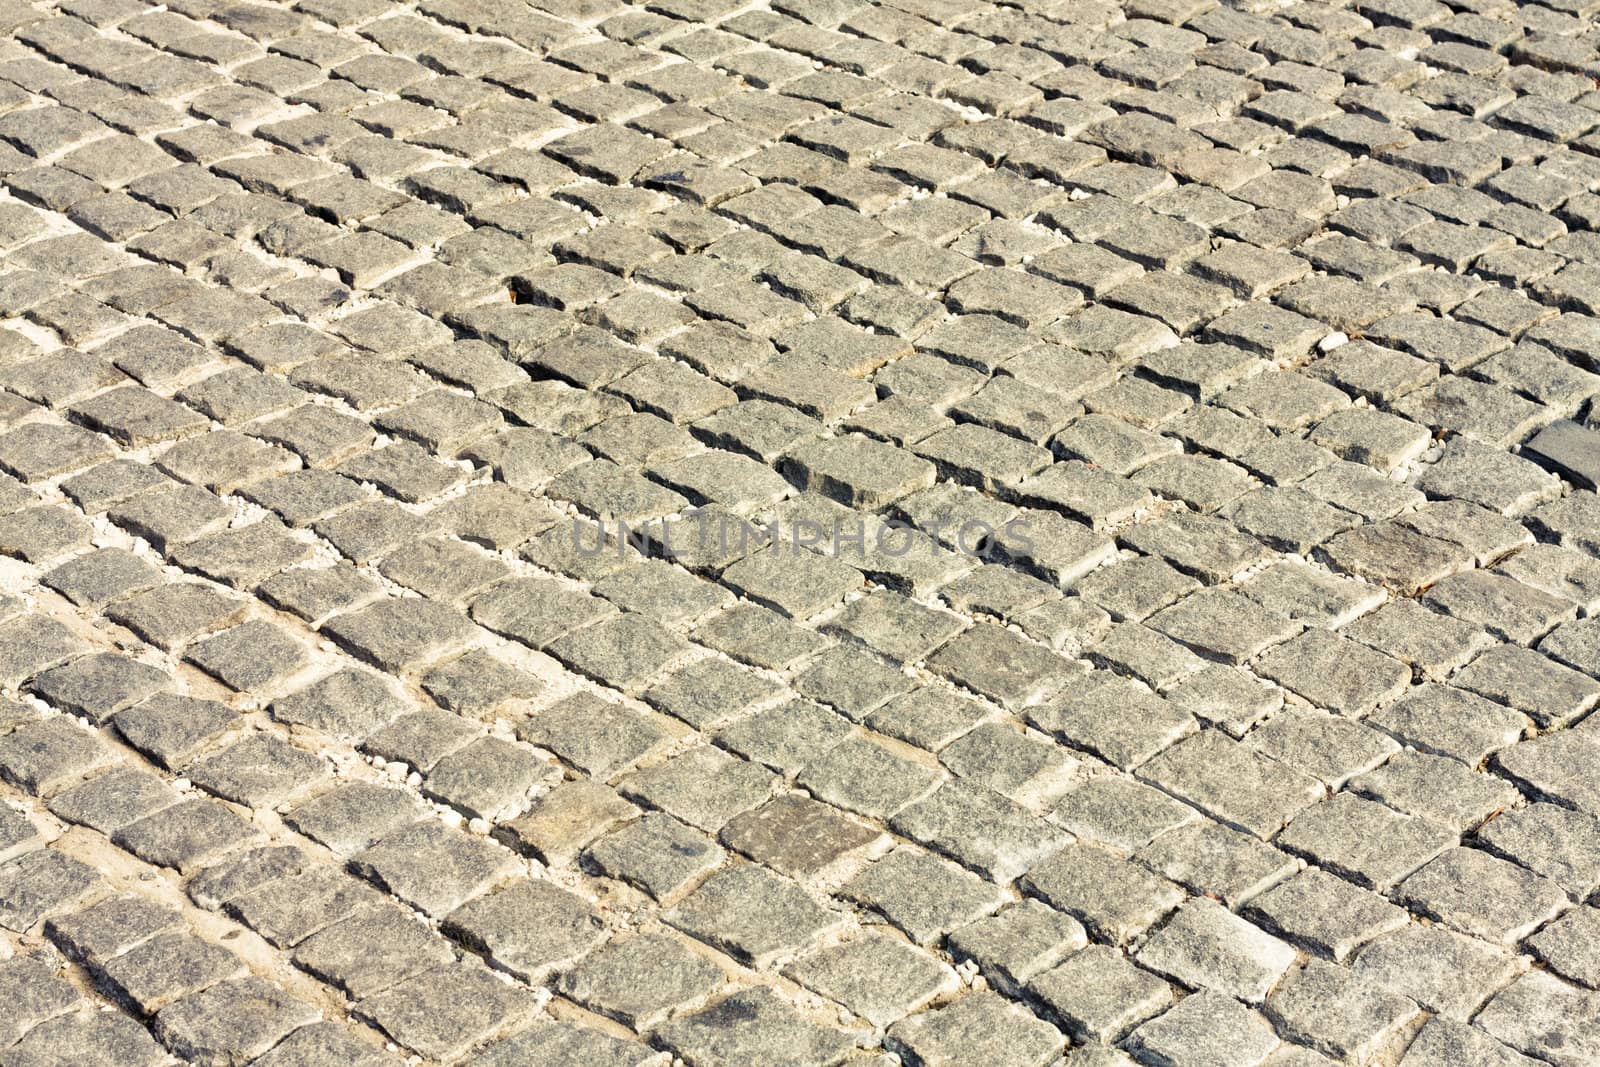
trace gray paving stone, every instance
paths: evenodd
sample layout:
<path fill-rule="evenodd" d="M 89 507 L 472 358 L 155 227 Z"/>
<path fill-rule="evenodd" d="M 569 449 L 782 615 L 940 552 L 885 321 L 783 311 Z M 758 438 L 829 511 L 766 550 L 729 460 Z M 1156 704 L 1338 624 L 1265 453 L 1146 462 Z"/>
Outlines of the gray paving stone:
<path fill-rule="evenodd" d="M 1047 1007 L 1049 1017 L 1074 1038 L 1086 1043 L 1115 1042 L 1145 1020 L 1165 1011 L 1174 998 L 1171 988 L 1157 976 L 1141 969 L 1116 950 L 1104 945 L 1093 945 L 1069 957 L 1063 964 L 1034 978 L 1028 987 Z"/>
<path fill-rule="evenodd" d="M 147 1031 L 132 1019 L 117 1012 L 82 1012 L 46 1021 L 32 1029 L 9 1053 L 17 1062 L 48 1064 L 105 1060 L 144 1066 L 163 1062 L 165 1053 Z"/>
<path fill-rule="evenodd" d="M 561 992 L 596 1011 L 631 1025 L 652 1029 L 676 1015 L 703 1005 L 725 979 L 721 969 L 689 948 L 681 939 L 665 934 L 644 934 L 635 938 L 614 942 L 592 954 L 560 980 Z"/>
<path fill-rule="evenodd" d="M 1496 991 L 1510 982 L 1519 969 L 1515 956 L 1501 949 L 1437 926 L 1412 924 L 1376 939 L 1363 948 L 1351 965 L 1356 977 L 1412 999 L 1428 1010 L 1453 1019 L 1466 1020 Z"/>
<path fill-rule="evenodd" d="M 1407 879 L 1397 889 L 1399 899 L 1461 931 L 1497 943 L 1512 944 L 1565 908 L 1565 895 L 1551 881 L 1475 849 L 1457 848 L 1451 849 Z"/>
<path fill-rule="evenodd" d="M 661 1028 L 661 1039 L 675 1051 L 692 1060 L 712 1064 L 731 1064 L 745 1061 L 750 1056 L 767 1054 L 770 1049 L 783 1047 L 785 1059 L 801 1067 L 816 1067 L 841 1060 L 856 1042 L 848 1035 L 811 1023 L 770 990 L 756 989 L 737 993 L 711 1007 L 671 1022 Z"/>
<path fill-rule="evenodd" d="M 457 1058 L 489 1036 L 526 1020 L 536 1011 L 536 1000 L 526 991 L 503 983 L 484 967 L 469 963 L 459 963 L 423 973 L 361 1003 L 357 1011 L 405 1047 L 432 1058 Z"/>
<path fill-rule="evenodd" d="M 1417 1006 L 1407 998 L 1370 987 L 1347 971 L 1314 959 L 1285 982 L 1268 1001 L 1265 1012 L 1279 1029 L 1305 1044 L 1338 1060 L 1367 1058 L 1386 1051 L 1417 1012 Z"/>
<path fill-rule="evenodd" d="M 350 858 L 350 869 L 432 916 L 443 915 L 516 870 L 513 855 L 489 842 L 433 822 L 424 822 L 381 838 L 378 843 Z"/>
<path fill-rule="evenodd" d="M 999 889 L 960 867 L 923 850 L 905 844 L 864 869 L 841 887 L 840 896 L 878 913 L 920 945 L 932 945 L 951 932 L 997 911 L 1007 902 Z"/>

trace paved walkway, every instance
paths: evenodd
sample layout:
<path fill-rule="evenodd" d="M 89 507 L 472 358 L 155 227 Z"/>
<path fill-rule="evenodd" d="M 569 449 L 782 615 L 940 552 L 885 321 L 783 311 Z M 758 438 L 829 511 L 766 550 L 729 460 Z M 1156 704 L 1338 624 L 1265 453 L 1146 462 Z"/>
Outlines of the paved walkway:
<path fill-rule="evenodd" d="M 1600 428 L 1600 0 L 1322 2 L 861 0 L 419 0 L 0 2 L 0 1065 L 384 1065 L 1014 1067 L 1600 1064 L 1600 621 Z"/>

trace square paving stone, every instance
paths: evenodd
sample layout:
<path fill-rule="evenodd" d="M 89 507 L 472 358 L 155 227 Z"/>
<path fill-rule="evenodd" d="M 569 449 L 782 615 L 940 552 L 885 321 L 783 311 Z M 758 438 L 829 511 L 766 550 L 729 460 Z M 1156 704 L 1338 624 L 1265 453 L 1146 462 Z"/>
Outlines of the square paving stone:
<path fill-rule="evenodd" d="M 851 735 L 848 721 L 822 706 L 804 700 L 792 700 L 759 711 L 719 729 L 712 737 L 720 746 L 790 777 Z"/>
<path fill-rule="evenodd" d="M 836 708 L 851 719 L 862 720 L 890 699 L 910 688 L 911 680 L 904 672 L 857 648 L 846 646 L 839 646 L 824 652 L 790 682 L 800 694 Z"/>
<path fill-rule="evenodd" d="M 411 707 L 399 694 L 391 682 L 369 671 L 347 668 L 335 672 L 287 696 L 278 698 L 269 707 L 275 720 L 289 724 L 308 726 L 328 734 L 350 738 L 364 738 L 402 716 Z"/>
<path fill-rule="evenodd" d="M 1497 990 L 1504 987 L 1516 975 L 1519 966 L 1515 956 L 1506 950 L 1454 932 L 1442 926 L 1414 923 L 1372 941 L 1357 955 L 1350 968 L 1359 979 L 1412 999 L 1428 1011 L 1465 1021 Z"/>
<path fill-rule="evenodd" d="M 1408 918 L 1405 912 L 1382 897 L 1313 867 L 1253 898 L 1242 910 L 1243 917 L 1287 940 L 1334 961 L 1342 961 L 1365 942 L 1406 925 Z"/>
<path fill-rule="evenodd" d="M 365 882 L 332 865 L 310 864 L 299 870 L 271 880 L 233 896 L 225 905 L 228 913 L 255 930 L 271 943 L 282 948 L 291 947 L 317 931 L 350 915 L 370 912 L 385 905 L 385 898 Z"/>
<path fill-rule="evenodd" d="M 1573 1067 L 1594 1056 L 1596 1039 L 1592 1024 L 1596 997 L 1592 992 L 1579 989 L 1546 972 L 1535 969 L 1526 973 L 1495 997 L 1474 1021 L 1474 1025 L 1500 1041 L 1545 1061 Z"/>
<path fill-rule="evenodd" d="M 321 864 L 296 845 L 262 845 L 241 850 L 208 867 L 188 879 L 186 894 L 194 903 L 209 911 L 220 911 L 225 905 L 277 880 L 294 878 Z"/>
<path fill-rule="evenodd" d="M 1281 1044 L 1272 1025 L 1265 1017 L 1243 1007 L 1231 998 L 1207 989 L 1181 1000 L 1176 1007 L 1137 1028 L 1128 1038 L 1126 1046 L 1155 1061 L 1181 1062 L 1185 1058 L 1203 1058 L 1208 1062 L 1227 1064 L 1257 1063 Z"/>
<path fill-rule="evenodd" d="M 0 624 L 0 684 L 14 687 L 34 676 L 88 650 L 88 646 L 62 624 L 51 618 L 29 612 Z"/>
<path fill-rule="evenodd" d="M 744 864 L 715 873 L 662 917 L 668 923 L 756 968 L 765 969 L 781 959 L 792 956 L 840 925 L 843 917 L 819 905 L 795 883 L 755 865 Z"/>
<path fill-rule="evenodd" d="M 1358 1062 L 1372 1057 L 1400 1041 L 1403 1028 L 1417 1015 L 1417 1006 L 1409 999 L 1369 985 L 1345 969 L 1312 959 L 1303 969 L 1287 978 L 1268 1001 L 1265 1012 L 1282 1033 L 1338 1060 Z"/>
<path fill-rule="evenodd" d="M 184 771 L 196 784 L 228 800 L 252 806 L 269 806 L 280 802 L 290 795 L 314 785 L 326 772 L 323 760 L 269 734 L 255 734 L 212 756 L 187 766 Z"/>
<path fill-rule="evenodd" d="M 484 649 L 476 649 L 455 660 L 431 671 L 422 680 L 423 689 L 442 707 L 470 717 L 488 718 L 498 709 L 512 701 L 526 701 L 542 691 L 543 683 L 530 674 L 511 666 Z"/>
<path fill-rule="evenodd" d="M 1341 793 L 1300 813 L 1277 838 L 1278 847 L 1306 857 L 1325 869 L 1367 887 L 1386 892 L 1399 881 L 1459 841 L 1450 828 L 1423 819 L 1401 815 L 1383 806 L 1348 793 Z"/>
<path fill-rule="evenodd" d="M 486 737 L 476 739 L 460 749 L 443 757 L 430 769 L 422 787 L 425 795 L 453 806 L 471 818 L 497 819 L 511 816 L 522 810 L 534 785 L 559 774 L 558 769 L 552 762 L 542 759 L 532 751 L 499 738 Z"/>
<path fill-rule="evenodd" d="M 88 467 L 101 460 L 113 458 L 114 452 L 104 438 L 75 426 L 51 423 L 29 423 L 10 431 L 0 438 L 0 466 L 24 482 L 32 483 Z"/>
<path fill-rule="evenodd" d="M 1007 630 L 994 626 L 975 626 L 958 636 L 930 659 L 928 667 L 958 683 L 1011 709 L 1042 702 L 1064 685 L 1069 674 L 1076 673 L 1067 661 L 1050 651 L 1025 640 Z"/>
<path fill-rule="evenodd" d="M 355 1014 L 381 1029 L 400 1045 L 430 1059 L 448 1060 L 457 1058 L 487 1038 L 528 1020 L 537 1010 L 538 1001 L 530 992 L 505 982 L 480 964 L 461 962 L 421 973 L 360 1003 Z"/>
<path fill-rule="evenodd" d="M 1419 815 L 1464 831 L 1480 823 L 1495 811 L 1514 805 L 1518 799 L 1516 788 L 1499 777 L 1475 772 L 1456 759 L 1418 752 L 1402 751 L 1377 769 L 1352 780 L 1349 788 L 1408 814 Z M 1520 745 L 1507 750 L 1514 752 Z"/>
<path fill-rule="evenodd" d="M 1405 880 L 1395 890 L 1396 899 L 1463 932 L 1499 944 L 1512 945 L 1566 908 L 1565 894 L 1552 881 L 1479 850 L 1468 848 L 1452 848 Z"/>
<path fill-rule="evenodd" d="M 348 782 L 301 804 L 285 815 L 285 820 L 290 826 L 340 855 L 347 856 L 366 848 L 387 835 L 422 819 L 428 813 L 423 803 L 407 790 L 368 782 Z"/>
<path fill-rule="evenodd" d="M 729 755 L 716 747 L 700 746 L 623 779 L 619 787 L 624 796 L 665 812 L 707 832 L 716 832 L 734 816 L 757 806 L 771 795 L 778 779 L 762 767 Z"/>
<path fill-rule="evenodd" d="M 630 708 L 580 692 L 541 711 L 518 724 L 516 729 L 519 739 L 547 748 L 569 764 L 597 779 L 604 780 L 629 769 L 669 742 L 671 735 L 655 720 Z"/>
<path fill-rule="evenodd" d="M 686 652 L 687 644 L 655 622 L 636 615 L 622 615 L 593 625 L 557 639 L 548 646 L 549 653 L 574 670 L 626 692 L 636 691 Z"/>
<path fill-rule="evenodd" d="M 528 982 L 540 982 L 555 969 L 569 966 L 601 941 L 605 934 L 599 917 L 583 899 L 546 881 L 520 880 L 467 903 L 443 919 L 443 931 L 488 955 L 495 963 Z"/>
<path fill-rule="evenodd" d="M 247 601 L 219 592 L 207 584 L 176 582 L 159 586 L 107 606 L 104 613 L 108 619 L 126 627 L 145 640 L 163 650 L 171 651 L 184 642 L 201 634 L 221 629 L 241 619 L 247 607 Z"/>
<path fill-rule="evenodd" d="M 1067 1042 L 1056 1028 L 1030 1014 L 1027 1010 L 991 993 L 978 993 L 961 998 L 950 1005 L 906 1019 L 892 1027 L 885 1042 L 891 1047 L 913 1057 L 929 1067 L 953 1067 L 960 1063 L 982 1062 L 1011 1067 L 1030 1067 L 1050 1061 Z"/>
<path fill-rule="evenodd" d="M 113 1062 L 131 1067 L 152 1067 L 165 1061 L 166 1053 L 137 1022 L 118 1012 L 82 1012 L 53 1019 L 35 1026 L 8 1054 L 19 1063 L 59 1064 L 97 1062 Z"/>
<path fill-rule="evenodd" d="M 896 754 L 884 746 L 862 738 L 850 737 L 806 761 L 797 782 L 823 801 L 870 818 L 887 819 L 911 804 L 928 796 L 944 779 L 937 770 Z"/>
<path fill-rule="evenodd" d="M 185 658 L 236 691 L 258 694 L 286 680 L 308 662 L 303 646 L 281 628 L 265 621 L 252 620 L 232 629 L 194 643 L 185 650 Z"/>
<path fill-rule="evenodd" d="M 470 611 L 473 620 L 488 629 L 536 648 L 542 648 L 563 635 L 590 622 L 616 615 L 616 610 L 607 602 L 579 592 L 555 580 L 543 578 L 512 578 L 498 584 L 479 595 L 472 603 Z"/>
<path fill-rule="evenodd" d="M 94 869 L 74 858 L 52 849 L 39 848 L 0 865 L 0 926 L 19 934 L 27 932 L 44 919 L 72 910 L 102 881 Z"/>
<path fill-rule="evenodd" d="M 675 1020 L 660 1028 L 659 1040 L 691 1062 L 704 1063 L 711 1067 L 728 1067 L 772 1054 L 772 1049 L 783 1049 L 782 1060 L 798 1067 L 820 1067 L 841 1061 L 857 1043 L 854 1037 L 810 1022 L 775 994 L 765 989 L 752 989 L 737 993 L 709 1008 Z"/>
<path fill-rule="evenodd" d="M 1136 958 L 1140 965 L 1174 979 L 1192 988 L 1209 990 L 1259 1005 L 1295 960 L 1295 949 L 1241 919 L 1223 907 L 1204 897 L 1191 899 L 1139 949 Z"/>
<path fill-rule="evenodd" d="M 1184 893 L 1169 881 L 1108 852 L 1091 846 L 1075 844 L 1066 847 L 1029 873 L 1023 885 L 1027 891 L 1079 920 L 1096 937 L 1119 945 L 1145 930 L 1182 901 Z"/>
<path fill-rule="evenodd" d="M 274 574 L 304 560 L 312 554 L 312 547 L 288 533 L 279 522 L 271 518 L 246 526 L 220 532 L 174 548 L 170 552 L 173 562 L 186 569 L 238 588 L 250 588 Z"/>
<path fill-rule="evenodd" d="M 1234 908 L 1294 874 L 1299 869 L 1296 861 L 1255 838 L 1208 819 L 1203 819 L 1179 827 L 1159 837 L 1134 855 L 1138 861 L 1195 892 L 1211 895 Z"/>
<path fill-rule="evenodd" d="M 53 568 L 41 577 L 42 582 L 79 606 L 101 608 L 107 603 L 123 596 L 147 590 L 163 582 L 163 575 L 155 566 L 131 552 L 116 548 L 101 548 L 73 558 Z"/>
<path fill-rule="evenodd" d="M 39 956 L 25 955 L 12 957 L 0 966 L 0 995 L 9 1012 L 6 1035 L 8 1041 L 13 1043 L 39 1024 L 70 1011 L 80 1000 L 78 992 L 60 976 L 52 962 Z"/>
<path fill-rule="evenodd" d="M 406 597 L 389 599 L 351 613 L 337 616 L 324 625 L 323 631 L 354 655 L 387 671 L 395 672 L 439 659 L 460 648 L 472 638 L 474 629 L 464 616 L 445 605 L 420 598 Z"/>
<path fill-rule="evenodd" d="M 1344 630 L 1345 635 L 1398 659 L 1412 667 L 1414 672 L 1432 681 L 1442 681 L 1454 670 L 1494 643 L 1493 638 L 1479 628 L 1429 611 L 1412 599 L 1395 600 L 1353 623 Z"/>
<path fill-rule="evenodd" d="M 986 787 L 1030 809 L 1037 809 L 1047 804 L 1063 791 L 1080 766 L 1079 761 L 1045 739 L 998 722 L 980 724 L 941 750 L 940 760 L 961 778 Z"/>
<path fill-rule="evenodd" d="M 649 933 L 613 942 L 596 951 L 561 977 L 558 987 L 562 993 L 594 1011 L 640 1029 L 654 1029 L 672 1017 L 703 1005 L 727 978 L 721 968 L 686 945 L 682 939 L 666 934 Z"/>
<path fill-rule="evenodd" d="M 429 599 L 458 604 L 510 574 L 508 568 L 499 560 L 472 546 L 448 538 L 428 538 L 411 542 L 386 555 L 378 569 L 383 576 Z"/>
<path fill-rule="evenodd" d="M 1552 804 L 1535 803 L 1492 819 L 1478 831 L 1478 841 L 1493 852 L 1559 884 L 1575 899 L 1586 898 L 1600 881 L 1600 869 L 1595 860 L 1600 823 L 1592 815 Z"/>
<path fill-rule="evenodd" d="M 48 805 L 51 813 L 67 821 L 89 826 L 108 835 L 146 815 L 179 802 L 179 794 L 170 788 L 164 780 L 139 768 L 123 766 L 114 768 L 82 784 L 63 791 L 51 799 Z"/>
<path fill-rule="evenodd" d="M 980 919 L 953 932 L 949 938 L 950 951 L 955 958 L 977 961 L 992 985 L 1009 995 L 1020 996 L 1026 983 L 1087 945 L 1085 932 L 1077 920 L 1038 901 L 1029 899 L 987 918 Z"/>
<path fill-rule="evenodd" d="M 68 716 L 54 716 L 22 725 L 0 738 L 0 777 L 35 795 L 47 795 L 57 792 L 91 772 L 114 762 L 117 757 L 93 731 L 86 729 Z"/>
<path fill-rule="evenodd" d="M 67 508 L 48 505 L 23 509 L 0 519 L 0 555 L 10 556 L 34 564 L 43 564 L 88 545 L 91 532 L 89 524 L 74 511 Z"/>
<path fill-rule="evenodd" d="M 736 817 L 724 828 L 719 838 L 729 847 L 788 876 L 805 879 L 826 871 L 845 858 L 859 856 L 888 841 L 879 831 L 845 817 L 831 807 L 796 793 L 778 797 L 759 808 Z M 692 851 L 715 861 L 721 851 L 702 846 Z"/>
<path fill-rule="evenodd" d="M 334 1022 L 313 1023 L 294 1031 L 267 1054 L 253 1062 L 261 1067 L 289 1067 L 301 1063 L 335 1063 L 350 1064 L 354 1067 L 384 1067 L 390 1058 L 372 1042 L 357 1038 L 345 1027 Z"/>
<path fill-rule="evenodd" d="M 157 764 L 170 769 L 183 766 L 214 739 L 224 734 L 238 723 L 237 714 L 221 703 L 161 692 L 118 714 L 115 724 L 125 740 Z"/>
<path fill-rule="evenodd" d="M 1256 728 L 1246 740 L 1250 747 L 1321 780 L 1330 789 L 1339 789 L 1354 775 L 1374 769 L 1400 749 L 1390 737 L 1370 727 L 1344 717 L 1298 707 L 1287 707 L 1282 712 Z"/>
<path fill-rule="evenodd" d="M 931 945 L 948 933 L 996 911 L 1006 902 L 999 889 L 956 865 L 915 847 L 903 846 L 864 869 L 843 885 L 838 893 L 845 898 L 877 912 L 919 945 Z"/>
<path fill-rule="evenodd" d="M 1268 647 L 1290 639 L 1299 632 L 1299 624 L 1230 590 L 1208 589 L 1193 594 L 1145 620 L 1149 627 L 1187 645 L 1202 655 L 1235 665 L 1254 657 Z"/>
<path fill-rule="evenodd" d="M 187 934 L 165 932 L 94 969 L 107 985 L 112 996 L 146 1014 L 153 1014 L 172 1001 L 205 988 L 219 981 L 243 977 L 245 973 L 244 963 L 231 952 Z"/>
<path fill-rule="evenodd" d="M 1341 714 L 1359 716 L 1400 695 L 1410 684 L 1409 672 L 1403 664 L 1357 643 L 1319 629 L 1312 629 L 1261 656 L 1257 668 L 1263 676 L 1279 683 L 1316 705 Z"/>
<path fill-rule="evenodd" d="M 1043 1002 L 1050 1018 L 1081 1042 L 1115 1042 L 1139 1024 L 1164 1011 L 1174 999 L 1170 986 L 1155 975 L 1139 968 L 1118 950 L 1102 945 L 1092 945 L 1072 955 L 1059 966 L 1032 979 L 1028 989 Z"/>
<path fill-rule="evenodd" d="M 434 822 L 424 822 L 390 835 L 349 859 L 351 870 L 431 916 L 441 916 L 519 869 L 514 856 L 495 844 Z"/>
<path fill-rule="evenodd" d="M 639 814 L 639 809 L 603 784 L 585 779 L 560 783 L 534 801 L 525 814 L 496 830 L 496 837 L 509 846 L 536 856 L 548 866 L 564 866 L 570 863 L 585 847 L 617 825 L 630 820 Z"/>
<path fill-rule="evenodd" d="M 585 853 L 586 863 L 606 876 L 622 880 L 663 903 L 669 903 L 681 896 L 685 889 L 719 866 L 725 857 L 724 851 L 710 838 L 667 815 L 653 812 L 595 842 Z M 744 845 L 746 834 L 735 834 Z"/>
<path fill-rule="evenodd" d="M 840 1004 L 875 1026 L 888 1026 L 944 994 L 954 992 L 960 985 L 954 971 L 933 957 L 888 934 L 866 933 L 853 941 L 819 951 L 784 967 L 784 975 Z"/>
<path fill-rule="evenodd" d="M 1061 694 L 1047 704 L 1027 710 L 1028 724 L 1077 748 L 1086 749 L 1124 770 L 1139 765 L 1198 729 L 1196 721 L 1176 704 L 1161 698 L 1140 682 L 1101 670 L 1065 687 Z"/>
<path fill-rule="evenodd" d="M 1065 845 L 1066 839 L 1058 830 L 1001 795 L 983 787 L 959 780 L 948 781 L 930 796 L 903 809 L 891 822 L 893 829 L 999 881 L 1012 881 Z"/>
<path fill-rule="evenodd" d="M 1200 818 L 1194 809 L 1130 778 L 1115 774 L 1099 774 L 1072 788 L 1055 808 L 1051 818 L 1079 838 L 1108 846 L 1123 852 L 1136 852 L 1167 832 Z"/>
<path fill-rule="evenodd" d="M 1270 837 L 1297 812 L 1322 796 L 1322 784 L 1294 768 L 1272 761 L 1214 731 L 1202 731 L 1157 756 L 1141 770 L 1141 776 L 1190 801 L 1221 820 L 1262 837 Z"/>
<path fill-rule="evenodd" d="M 1430 682 L 1412 688 L 1401 698 L 1369 717 L 1369 722 L 1400 740 L 1421 750 L 1451 756 L 1471 766 L 1478 766 L 1489 754 L 1519 741 L 1531 727 L 1531 720 L 1520 713 L 1460 689 Z"/>
<path fill-rule="evenodd" d="M 853 601 L 823 625 L 826 630 L 854 638 L 873 650 L 902 663 L 919 662 L 961 630 L 963 621 L 958 617 L 926 607 L 899 593 L 883 590 Z"/>
<path fill-rule="evenodd" d="M 535 1025 L 511 1037 L 488 1045 L 477 1054 L 477 1062 L 487 1067 L 511 1067 L 530 1062 L 546 1063 L 553 1067 L 581 1067 L 586 1064 L 600 1063 L 613 1064 L 617 1067 L 644 1067 L 659 1054 L 640 1042 L 626 1041 L 583 1025 L 561 1022 L 547 1025 Z"/>
<path fill-rule="evenodd" d="M 295 1028 L 317 1021 L 317 1011 L 260 978 L 252 976 L 221 983 L 170 1004 L 155 1018 L 154 1031 L 164 1042 L 181 1056 L 203 1063 L 228 1063 L 261 1055 Z"/>
<path fill-rule="evenodd" d="M 1564 726 L 1582 715 L 1600 699 L 1600 685 L 1590 677 L 1529 650 L 1503 644 L 1490 649 L 1456 674 L 1454 680 L 1461 688 L 1518 709 L 1528 715 L 1540 727 L 1549 729 Z"/>

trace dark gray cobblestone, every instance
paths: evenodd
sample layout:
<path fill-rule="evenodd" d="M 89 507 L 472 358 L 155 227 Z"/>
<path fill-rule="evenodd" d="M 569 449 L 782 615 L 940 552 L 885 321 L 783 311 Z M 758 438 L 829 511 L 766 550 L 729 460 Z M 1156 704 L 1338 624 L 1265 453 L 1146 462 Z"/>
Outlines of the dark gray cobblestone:
<path fill-rule="evenodd" d="M 0 2 L 0 1008 L 0 1063 L 854 1064 L 1583 1064 L 1600 1059 L 1599 865 L 1600 486 L 1600 38 L 1587 0 L 1253 4 L 1243 0 L 1104 3 L 421 4 Z"/>

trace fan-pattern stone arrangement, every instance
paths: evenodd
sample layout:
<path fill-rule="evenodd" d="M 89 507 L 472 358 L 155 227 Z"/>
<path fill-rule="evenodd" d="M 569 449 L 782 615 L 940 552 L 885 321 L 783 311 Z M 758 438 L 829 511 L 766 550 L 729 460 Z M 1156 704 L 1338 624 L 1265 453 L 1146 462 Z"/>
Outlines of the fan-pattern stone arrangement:
<path fill-rule="evenodd" d="M 1600 0 L 1007 0 L 298 0 L 0 0 L 0 1067 L 102 1065 L 685 1067 L 1315 1067 L 1593 1067 L 1600 1058 L 1600 503 Z"/>

